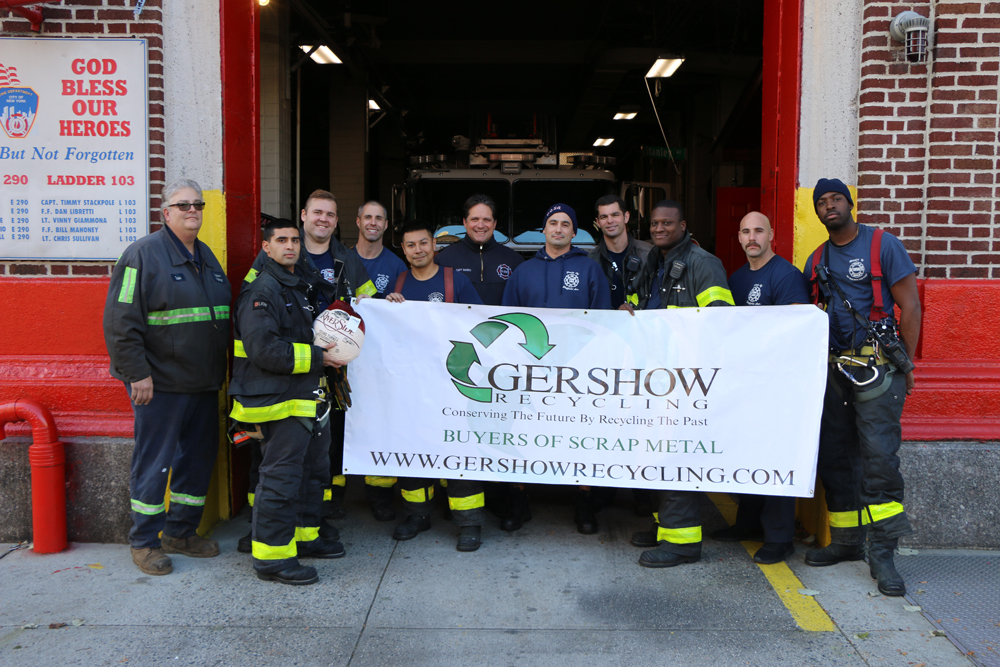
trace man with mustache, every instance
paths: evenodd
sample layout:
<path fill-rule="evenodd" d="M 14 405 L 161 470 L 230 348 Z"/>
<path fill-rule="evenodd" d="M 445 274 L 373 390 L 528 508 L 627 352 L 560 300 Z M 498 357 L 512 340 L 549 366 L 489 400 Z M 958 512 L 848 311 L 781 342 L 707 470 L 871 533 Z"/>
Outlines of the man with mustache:
<path fill-rule="evenodd" d="M 784 258 L 777 255 L 772 251 L 773 231 L 768 218 L 760 212 L 749 212 L 740 222 L 738 237 L 748 261 L 728 279 L 735 305 L 747 306 L 805 304 L 809 301 L 806 281 L 800 271 Z M 722 541 L 742 541 L 757 535 L 763 530 L 764 544 L 754 555 L 754 561 L 763 564 L 774 564 L 782 561 L 794 553 L 793 540 L 794 536 L 796 501 L 794 497 L 748 495 L 741 495 L 735 523 L 731 527 L 713 532 L 710 537 Z"/>

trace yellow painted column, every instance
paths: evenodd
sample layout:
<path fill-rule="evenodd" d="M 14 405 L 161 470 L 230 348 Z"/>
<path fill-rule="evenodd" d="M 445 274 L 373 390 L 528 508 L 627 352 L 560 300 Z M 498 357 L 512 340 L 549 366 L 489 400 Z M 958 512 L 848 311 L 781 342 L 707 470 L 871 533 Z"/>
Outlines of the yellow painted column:
<path fill-rule="evenodd" d="M 811 254 L 829 238 L 828 232 L 817 216 L 813 202 L 813 187 L 801 187 L 796 190 L 794 218 L 793 263 L 797 268 L 802 269 Z M 799 498 L 797 504 L 797 518 L 809 533 L 816 535 L 817 546 L 826 546 L 830 541 L 829 519 L 825 503 L 825 496 L 821 483 L 817 478 L 815 496 L 811 498 Z M 852 213 L 857 219 L 857 188 L 853 185 L 848 185 L 853 200 L 855 204 Z"/>

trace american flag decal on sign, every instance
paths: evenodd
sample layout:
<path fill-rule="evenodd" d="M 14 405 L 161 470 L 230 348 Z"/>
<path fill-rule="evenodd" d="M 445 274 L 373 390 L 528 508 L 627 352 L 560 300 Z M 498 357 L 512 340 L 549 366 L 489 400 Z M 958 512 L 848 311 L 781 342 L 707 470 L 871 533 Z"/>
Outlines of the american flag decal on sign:
<path fill-rule="evenodd" d="M 0 62 L 0 87 L 18 86 L 21 85 L 17 76 L 16 67 L 11 67 L 7 68 Z"/>

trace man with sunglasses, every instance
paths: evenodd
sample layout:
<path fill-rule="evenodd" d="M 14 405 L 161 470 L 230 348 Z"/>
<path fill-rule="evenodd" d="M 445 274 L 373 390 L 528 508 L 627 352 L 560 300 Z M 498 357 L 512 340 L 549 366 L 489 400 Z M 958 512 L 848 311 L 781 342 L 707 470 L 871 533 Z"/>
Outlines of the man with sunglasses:
<path fill-rule="evenodd" d="M 231 288 L 223 270 L 210 248 L 197 238 L 202 225 L 205 204 L 200 187 L 193 181 L 181 178 L 163 190 L 163 228 L 129 245 L 114 268 L 105 307 L 103 325 L 112 376 L 124 382 L 133 406 L 135 440 L 131 469 L 130 491 L 133 526 L 128 536 L 134 563 L 147 575 L 165 575 L 173 571 L 169 553 L 208 558 L 219 554 L 218 543 L 196 535 L 218 449 L 218 393 L 226 377 L 229 340 Z M 170 478 L 170 507 L 164 508 L 168 474 Z"/>

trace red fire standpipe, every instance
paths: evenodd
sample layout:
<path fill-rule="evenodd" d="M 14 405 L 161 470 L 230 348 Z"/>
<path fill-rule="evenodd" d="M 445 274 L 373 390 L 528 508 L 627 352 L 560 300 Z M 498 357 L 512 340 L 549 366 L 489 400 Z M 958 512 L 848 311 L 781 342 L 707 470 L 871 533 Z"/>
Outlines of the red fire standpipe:
<path fill-rule="evenodd" d="M 29 9 L 24 5 L 35 4 L 41 4 L 36 0 L 0 0 L 0 9 L 6 9 L 19 16 L 26 19 L 30 22 L 30 27 L 33 32 L 40 32 L 41 25 L 44 20 L 42 12 L 37 9 Z"/>
<path fill-rule="evenodd" d="M 29 448 L 29 459 L 31 467 L 33 541 L 35 553 L 56 553 L 64 550 L 68 547 L 67 530 L 65 476 L 65 452 L 63 443 L 58 440 L 58 433 L 51 414 L 47 409 L 34 401 L 21 399 L 0 405 L 0 440 L 4 439 L 4 426 L 8 423 L 28 421 L 32 428 L 33 443 Z"/>

